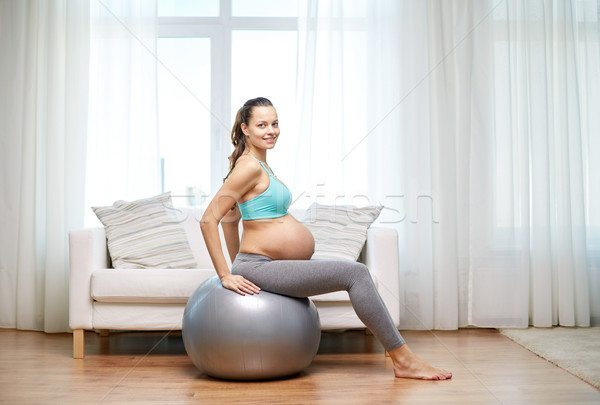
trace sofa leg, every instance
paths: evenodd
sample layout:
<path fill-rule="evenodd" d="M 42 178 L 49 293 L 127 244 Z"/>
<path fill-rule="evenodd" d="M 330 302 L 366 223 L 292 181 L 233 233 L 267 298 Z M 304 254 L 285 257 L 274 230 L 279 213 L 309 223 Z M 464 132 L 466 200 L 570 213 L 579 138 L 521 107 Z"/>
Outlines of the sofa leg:
<path fill-rule="evenodd" d="M 84 329 L 74 329 L 73 332 L 73 359 L 84 359 Z"/>

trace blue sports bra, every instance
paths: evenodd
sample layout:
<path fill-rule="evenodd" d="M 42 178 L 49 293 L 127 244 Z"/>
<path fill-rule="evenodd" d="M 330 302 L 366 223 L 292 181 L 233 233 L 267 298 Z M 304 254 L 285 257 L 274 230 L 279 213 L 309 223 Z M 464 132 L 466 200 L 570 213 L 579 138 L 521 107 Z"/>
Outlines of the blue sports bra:
<path fill-rule="evenodd" d="M 248 201 L 239 204 L 240 213 L 243 220 L 271 219 L 281 217 L 287 214 L 287 211 L 291 203 L 292 195 L 288 188 L 275 177 L 265 166 L 262 161 L 251 155 L 247 155 L 256 159 L 269 176 L 269 186 L 264 192 Z"/>

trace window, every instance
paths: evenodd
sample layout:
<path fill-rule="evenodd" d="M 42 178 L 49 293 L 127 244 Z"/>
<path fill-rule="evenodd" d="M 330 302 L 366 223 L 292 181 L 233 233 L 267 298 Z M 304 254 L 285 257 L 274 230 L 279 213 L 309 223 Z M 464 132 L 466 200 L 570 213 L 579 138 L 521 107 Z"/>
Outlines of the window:
<path fill-rule="evenodd" d="M 162 63 L 158 69 L 159 132 L 161 159 L 162 191 L 171 190 L 173 198 L 186 198 L 177 202 L 186 205 L 201 205 L 204 201 L 204 195 L 210 191 L 210 135 L 210 113 L 209 109 L 211 88 L 210 43 L 209 38 L 159 38 L 158 43 L 158 50 Z"/>
<path fill-rule="evenodd" d="M 229 164 L 226 158 L 231 152 L 229 134 L 236 111 L 246 99 L 265 95 L 273 101 L 283 122 L 291 115 L 295 97 L 298 0 L 273 1 L 217 0 L 206 1 L 180 0 L 158 0 L 159 41 L 157 53 L 161 63 L 158 80 L 159 94 L 159 124 L 163 191 L 171 191 L 176 205 L 202 206 L 210 194 L 220 186 Z"/>

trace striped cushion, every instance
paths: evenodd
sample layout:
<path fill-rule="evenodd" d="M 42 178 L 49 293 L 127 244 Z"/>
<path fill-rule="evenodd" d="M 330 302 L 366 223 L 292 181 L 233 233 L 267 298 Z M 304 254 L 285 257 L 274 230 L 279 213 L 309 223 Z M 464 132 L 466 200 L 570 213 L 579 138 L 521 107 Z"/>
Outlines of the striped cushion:
<path fill-rule="evenodd" d="M 356 261 L 358 258 L 366 240 L 366 233 L 368 228 L 377 218 L 384 206 L 370 206 L 359 208 L 348 205 L 332 206 L 313 203 L 307 210 L 302 221 L 311 232 L 315 240 L 315 252 L 311 259 L 327 259 Z"/>
<path fill-rule="evenodd" d="M 91 208 L 105 227 L 108 248 L 114 268 L 130 269 L 135 268 L 195 268 L 196 264 L 187 239 L 185 232 L 180 223 L 184 219 L 177 216 L 177 211 L 172 206 L 170 192 L 158 196 L 131 202 L 117 201 L 112 206 Z"/>

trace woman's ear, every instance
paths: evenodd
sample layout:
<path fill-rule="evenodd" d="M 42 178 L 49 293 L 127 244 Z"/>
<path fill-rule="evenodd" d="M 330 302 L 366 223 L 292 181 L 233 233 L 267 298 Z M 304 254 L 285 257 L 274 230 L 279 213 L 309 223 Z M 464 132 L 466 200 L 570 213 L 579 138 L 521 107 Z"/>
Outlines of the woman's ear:
<path fill-rule="evenodd" d="M 243 122 L 240 126 L 242 130 L 242 131 L 245 135 L 249 135 L 247 133 L 247 125 L 244 123 Z"/>

